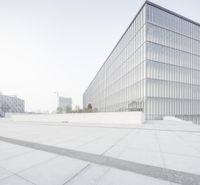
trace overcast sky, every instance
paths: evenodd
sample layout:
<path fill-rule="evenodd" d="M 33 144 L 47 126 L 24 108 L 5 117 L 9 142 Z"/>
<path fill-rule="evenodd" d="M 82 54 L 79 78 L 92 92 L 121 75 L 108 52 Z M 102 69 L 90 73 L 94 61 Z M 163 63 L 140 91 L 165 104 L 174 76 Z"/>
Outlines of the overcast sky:
<path fill-rule="evenodd" d="M 73 105 L 78 105 L 82 106 L 82 95 L 85 90 L 119 39 L 134 17 L 144 2 L 144 0 L 0 0 L 0 92 L 10 95 L 16 95 L 25 100 L 26 110 L 28 111 L 47 110 L 51 111 L 55 109 L 57 104 L 55 91 L 59 92 L 63 96 L 68 96 L 73 98 Z M 151 0 L 154 2 L 200 23 L 200 0 Z"/>

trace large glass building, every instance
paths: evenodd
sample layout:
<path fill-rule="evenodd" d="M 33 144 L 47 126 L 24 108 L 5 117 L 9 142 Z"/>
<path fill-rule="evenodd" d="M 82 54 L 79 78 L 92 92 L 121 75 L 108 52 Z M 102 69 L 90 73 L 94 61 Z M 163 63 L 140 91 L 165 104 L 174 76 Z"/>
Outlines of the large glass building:
<path fill-rule="evenodd" d="M 83 106 L 86 107 L 90 104 L 100 112 L 123 111 L 143 111 L 146 119 L 161 119 L 165 116 L 173 116 L 196 122 L 200 122 L 200 24 L 195 22 L 157 5 L 151 2 L 146 1 L 109 56 L 83 95 Z"/>

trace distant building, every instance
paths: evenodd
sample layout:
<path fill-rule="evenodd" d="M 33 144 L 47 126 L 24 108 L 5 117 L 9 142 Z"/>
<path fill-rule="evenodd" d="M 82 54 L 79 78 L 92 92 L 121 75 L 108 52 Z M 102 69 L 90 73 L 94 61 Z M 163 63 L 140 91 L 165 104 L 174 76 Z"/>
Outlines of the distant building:
<path fill-rule="evenodd" d="M 58 101 L 58 108 L 62 110 L 59 112 L 70 112 L 72 109 L 72 98 L 68 97 L 63 97 L 59 96 Z"/>
<path fill-rule="evenodd" d="M 23 113 L 25 109 L 25 105 L 24 100 L 21 99 L 15 96 L 9 96 L 0 94 L 0 117 L 4 117 L 5 115 L 5 113 Z"/>

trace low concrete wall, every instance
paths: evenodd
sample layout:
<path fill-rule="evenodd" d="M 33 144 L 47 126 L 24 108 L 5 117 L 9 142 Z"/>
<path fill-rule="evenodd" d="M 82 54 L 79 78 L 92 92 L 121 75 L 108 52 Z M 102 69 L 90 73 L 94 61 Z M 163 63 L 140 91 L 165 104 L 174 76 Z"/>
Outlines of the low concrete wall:
<path fill-rule="evenodd" d="M 144 122 L 144 116 L 143 112 L 111 112 L 107 113 L 83 113 L 63 114 L 6 114 L 6 117 L 16 121 L 25 121 L 44 122 L 61 122 L 80 123 L 103 123 L 122 124 L 140 124 Z"/>

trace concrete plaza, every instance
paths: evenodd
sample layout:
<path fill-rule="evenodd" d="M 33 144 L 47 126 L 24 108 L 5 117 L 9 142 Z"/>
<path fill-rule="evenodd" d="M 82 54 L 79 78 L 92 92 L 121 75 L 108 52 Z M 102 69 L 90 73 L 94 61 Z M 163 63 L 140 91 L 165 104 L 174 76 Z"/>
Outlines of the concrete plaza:
<path fill-rule="evenodd" d="M 31 184 L 42 185 L 61 185 L 65 184 L 74 185 L 134 185 L 149 185 L 200 184 L 200 127 L 194 124 L 176 121 L 150 121 L 144 124 L 137 124 L 133 125 L 129 124 L 121 125 L 119 124 L 73 123 L 15 121 L 9 119 L 0 119 L 0 185 L 27 185 Z"/>

